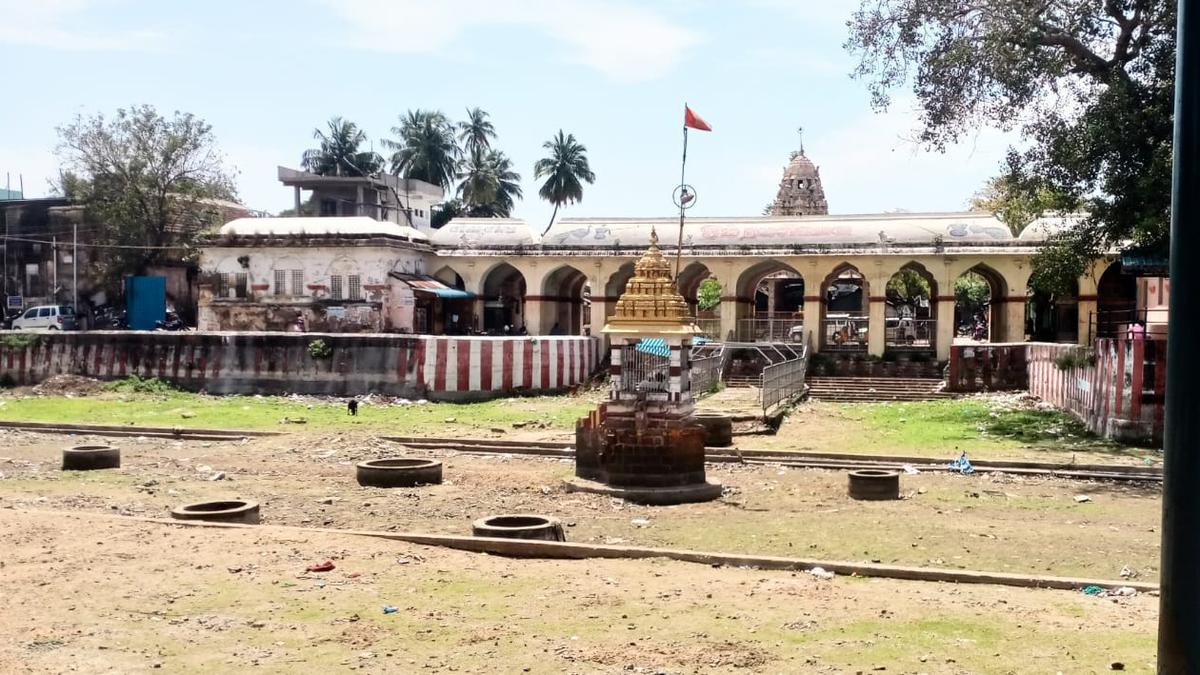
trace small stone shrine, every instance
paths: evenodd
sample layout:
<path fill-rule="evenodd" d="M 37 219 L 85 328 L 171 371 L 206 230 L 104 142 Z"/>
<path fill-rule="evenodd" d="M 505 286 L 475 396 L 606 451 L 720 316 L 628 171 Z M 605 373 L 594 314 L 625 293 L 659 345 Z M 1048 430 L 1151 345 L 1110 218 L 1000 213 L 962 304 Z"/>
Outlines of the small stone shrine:
<path fill-rule="evenodd" d="M 698 331 L 672 277 L 670 264 L 659 249 L 657 234 L 652 231 L 650 247 L 636 263 L 635 271 L 616 304 L 615 312 L 602 331 L 611 337 L 611 398 L 576 424 L 576 478 L 566 481 L 569 489 L 606 494 L 645 504 L 671 504 L 713 500 L 721 495 L 721 485 L 705 481 L 705 430 L 691 418 L 694 408 L 690 379 L 690 350 L 693 337 Z"/>

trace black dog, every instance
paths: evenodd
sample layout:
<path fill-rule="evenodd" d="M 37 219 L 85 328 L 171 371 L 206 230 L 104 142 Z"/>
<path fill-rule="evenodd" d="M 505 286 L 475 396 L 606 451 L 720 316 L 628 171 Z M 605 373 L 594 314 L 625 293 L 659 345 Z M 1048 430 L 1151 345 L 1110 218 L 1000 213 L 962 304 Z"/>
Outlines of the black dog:
<path fill-rule="evenodd" d="M 351 398 L 347 404 L 348 414 L 352 416 L 356 416 L 358 407 L 358 400 Z"/>

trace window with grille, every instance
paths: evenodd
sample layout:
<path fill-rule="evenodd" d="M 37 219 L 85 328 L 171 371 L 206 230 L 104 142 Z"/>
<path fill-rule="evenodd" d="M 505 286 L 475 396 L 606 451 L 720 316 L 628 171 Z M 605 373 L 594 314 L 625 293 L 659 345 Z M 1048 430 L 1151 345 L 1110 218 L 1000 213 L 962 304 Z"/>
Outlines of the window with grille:
<path fill-rule="evenodd" d="M 298 297 L 306 295 L 306 290 L 304 284 L 304 270 L 291 270 L 292 295 Z"/>
<path fill-rule="evenodd" d="M 273 294 L 276 296 L 281 296 L 286 295 L 285 283 L 286 281 L 286 270 L 274 270 L 274 281 Z"/>
<path fill-rule="evenodd" d="M 240 298 L 244 298 L 248 297 L 248 273 L 236 273 L 235 288 L 235 297 Z"/>
<path fill-rule="evenodd" d="M 362 300 L 360 275 L 348 275 L 348 283 L 349 299 L 355 301 Z"/>
<path fill-rule="evenodd" d="M 342 276 L 331 276 L 330 281 L 330 298 L 337 300 L 343 299 L 343 293 Z"/>

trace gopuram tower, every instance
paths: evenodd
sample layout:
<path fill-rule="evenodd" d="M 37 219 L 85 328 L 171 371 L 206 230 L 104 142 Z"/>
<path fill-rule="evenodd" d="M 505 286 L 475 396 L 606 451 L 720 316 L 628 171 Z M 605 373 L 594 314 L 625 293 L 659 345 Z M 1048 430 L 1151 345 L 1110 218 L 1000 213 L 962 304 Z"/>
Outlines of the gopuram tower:
<path fill-rule="evenodd" d="M 785 167 L 776 198 L 770 207 L 769 214 L 773 216 L 789 216 L 828 215 L 828 207 L 819 172 L 819 168 L 807 157 L 801 143 L 801 149 L 793 153 L 789 164 Z"/>

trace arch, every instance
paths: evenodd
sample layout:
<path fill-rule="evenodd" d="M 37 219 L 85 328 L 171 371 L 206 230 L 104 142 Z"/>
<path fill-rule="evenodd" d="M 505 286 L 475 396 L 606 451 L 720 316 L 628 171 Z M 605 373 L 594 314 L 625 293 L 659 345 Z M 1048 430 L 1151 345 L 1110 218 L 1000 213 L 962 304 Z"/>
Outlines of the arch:
<path fill-rule="evenodd" d="M 1122 337 L 1131 322 L 1144 317 L 1138 315 L 1137 278 L 1124 272 L 1122 264 L 1119 259 L 1110 264 L 1100 276 L 1097 282 L 1095 333 L 1096 337 Z"/>
<path fill-rule="evenodd" d="M 820 332 L 821 350 L 865 351 L 868 345 L 869 309 L 870 287 L 865 277 L 853 263 L 843 262 L 837 266 L 824 278 L 820 287 L 821 297 L 821 328 Z"/>
<path fill-rule="evenodd" d="M 527 329 L 525 317 L 526 281 L 521 272 L 508 263 L 502 262 L 492 267 L 484 274 L 481 289 L 483 312 L 482 328 L 486 334 L 520 333 L 523 327 Z"/>
<path fill-rule="evenodd" d="M 740 274 L 735 285 L 738 313 L 737 337 L 741 341 L 794 341 L 802 338 L 803 331 L 806 282 L 803 276 L 793 267 L 779 260 L 767 259 L 750 266 Z"/>
<path fill-rule="evenodd" d="M 1051 293 L 1028 286 L 1025 321 L 1025 333 L 1030 341 L 1075 343 L 1078 339 L 1079 327 L 1079 287 L 1078 280 L 1072 280 L 1071 286 L 1065 293 Z"/>
<path fill-rule="evenodd" d="M 560 266 L 549 273 L 543 281 L 540 300 L 543 304 L 542 311 L 542 334 L 584 335 L 589 333 L 590 325 L 590 285 L 586 275 L 570 264 Z"/>
<path fill-rule="evenodd" d="M 692 261 L 681 271 L 678 282 L 679 292 L 688 304 L 702 335 L 715 340 L 721 339 L 721 305 L 720 298 L 724 289 L 720 281 L 708 266 L 698 261 Z M 701 307 L 701 289 L 705 283 L 716 283 L 716 305 Z"/>
<path fill-rule="evenodd" d="M 445 265 L 435 272 L 432 276 L 448 286 L 461 290 L 466 290 L 466 285 L 462 276 L 449 265 Z"/>
<path fill-rule="evenodd" d="M 955 339 L 970 342 L 991 342 L 1003 339 L 1005 332 L 1005 308 L 1008 285 L 1002 274 L 984 263 L 978 263 L 957 276 L 954 283 L 955 307 Z M 987 293 L 985 297 L 976 294 L 971 285 L 962 281 L 979 278 L 987 285 Z"/>
<path fill-rule="evenodd" d="M 938 286 L 935 278 L 921 263 L 910 261 L 904 265 L 889 278 L 884 289 L 885 350 L 936 351 L 938 292 Z"/>
<path fill-rule="evenodd" d="M 619 269 L 610 276 L 605 288 L 606 301 L 610 303 L 615 303 L 625 289 L 626 284 L 633 275 L 635 270 L 635 263 L 631 260 L 621 265 Z"/>

